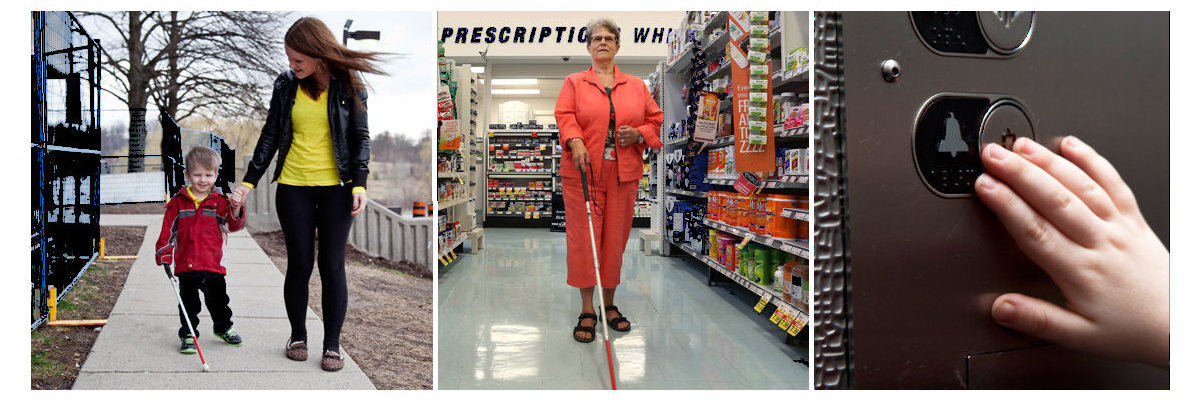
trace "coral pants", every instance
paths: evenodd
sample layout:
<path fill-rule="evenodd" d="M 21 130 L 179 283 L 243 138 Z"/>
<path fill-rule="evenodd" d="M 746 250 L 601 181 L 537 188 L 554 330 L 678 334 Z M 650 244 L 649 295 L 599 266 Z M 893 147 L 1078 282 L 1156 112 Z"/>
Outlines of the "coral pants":
<path fill-rule="evenodd" d="M 594 177 L 589 172 L 589 193 L 592 204 L 592 219 L 596 237 L 600 266 L 601 284 L 603 288 L 616 288 L 620 281 L 622 257 L 630 232 L 639 181 L 618 182 L 617 161 L 604 161 L 601 173 Z M 564 177 L 562 183 L 566 216 L 568 284 L 573 287 L 581 288 L 592 287 L 596 285 L 589 231 L 587 227 L 587 216 L 581 179 Z"/>

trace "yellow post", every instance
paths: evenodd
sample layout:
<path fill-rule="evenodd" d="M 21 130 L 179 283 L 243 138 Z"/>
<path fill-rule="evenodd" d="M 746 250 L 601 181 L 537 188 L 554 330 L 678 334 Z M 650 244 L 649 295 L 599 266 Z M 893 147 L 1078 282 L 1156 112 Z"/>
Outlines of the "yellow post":
<path fill-rule="evenodd" d="M 105 238 L 101 237 L 100 240 L 99 249 L 100 247 L 99 254 L 99 259 L 104 259 L 105 257 Z"/>
<path fill-rule="evenodd" d="M 56 315 L 57 291 L 55 286 L 51 286 L 49 296 L 49 308 L 48 321 L 52 322 L 56 320 Z"/>

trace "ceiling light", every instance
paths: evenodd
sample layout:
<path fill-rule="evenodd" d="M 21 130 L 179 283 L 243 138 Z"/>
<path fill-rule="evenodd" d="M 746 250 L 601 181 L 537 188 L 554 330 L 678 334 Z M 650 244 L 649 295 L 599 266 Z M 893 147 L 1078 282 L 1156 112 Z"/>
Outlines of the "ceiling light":
<path fill-rule="evenodd" d="M 521 85 L 538 85 L 538 79 L 493 79 L 491 83 L 493 85 L 506 85 L 510 86 Z"/>
<path fill-rule="evenodd" d="M 473 66 L 469 68 L 472 73 L 481 74 L 485 72 L 485 67 L 479 66 L 480 67 Z"/>
<path fill-rule="evenodd" d="M 493 89 L 491 93 L 494 95 L 508 95 L 531 94 L 540 94 L 540 89 Z"/>

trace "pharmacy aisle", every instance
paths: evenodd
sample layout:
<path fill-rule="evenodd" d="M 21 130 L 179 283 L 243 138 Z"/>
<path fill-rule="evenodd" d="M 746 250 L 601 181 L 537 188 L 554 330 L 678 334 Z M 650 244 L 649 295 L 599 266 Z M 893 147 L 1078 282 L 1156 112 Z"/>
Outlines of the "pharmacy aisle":
<path fill-rule="evenodd" d="M 478 253 L 464 256 L 439 276 L 438 302 L 439 318 L 438 389 L 607 389 L 608 375 L 603 342 L 579 343 L 572 340 L 570 326 L 578 313 L 578 293 L 565 286 L 565 236 L 544 230 L 509 228 L 488 228 L 488 245 Z M 631 239 L 624 256 L 624 272 L 617 304 L 634 325 L 629 333 L 611 332 L 619 389 L 807 389 L 809 371 L 799 360 L 808 358 L 807 344 L 788 345 L 779 339 L 769 321 L 751 310 L 759 298 L 743 293 L 706 286 L 706 274 L 689 259 L 645 256 L 635 248 L 637 239 Z"/>
<path fill-rule="evenodd" d="M 624 250 L 623 255 L 601 262 L 603 270 L 622 259 L 614 303 L 630 321 L 630 332 L 611 330 L 618 389 L 808 389 L 808 341 L 802 302 L 782 293 L 807 280 L 807 248 L 799 235 L 807 209 L 796 194 L 808 187 L 798 177 L 763 172 L 765 192 L 786 197 L 778 203 L 788 209 L 772 234 L 729 220 L 727 225 L 715 227 L 749 239 L 743 253 L 762 262 L 745 263 L 745 270 L 714 268 L 707 249 L 687 253 L 661 239 L 684 227 L 665 220 L 674 218 L 674 196 L 664 205 L 666 184 L 675 184 L 677 174 L 665 174 L 666 151 L 682 147 L 677 142 L 660 150 L 652 148 L 681 117 L 679 85 L 664 93 L 663 70 L 670 60 L 669 44 L 707 25 L 723 27 L 729 13 L 635 12 L 588 13 L 568 12 L 439 12 L 439 39 L 447 60 L 475 76 L 476 110 L 472 149 L 461 166 L 448 159 L 446 171 L 473 171 L 461 181 L 475 198 L 474 217 L 487 243 L 466 239 L 468 253 L 457 257 L 439 270 L 439 388 L 604 389 L 610 381 L 600 326 L 592 342 L 571 332 L 581 313 L 581 292 L 594 282 L 568 284 L 568 247 L 586 245 L 587 231 L 570 243 L 563 233 L 567 207 L 576 213 L 574 198 L 578 180 L 572 175 L 574 148 L 563 148 L 561 135 L 586 133 L 599 146 L 591 159 L 600 161 L 604 130 L 589 131 L 583 125 L 603 126 L 612 118 L 637 129 L 644 143 L 618 143 L 608 162 L 615 162 L 622 172 L 593 181 L 593 194 L 600 183 L 615 183 L 634 199 L 632 208 L 594 207 L 594 215 L 611 220 L 629 217 L 633 226 L 597 229 L 601 257 Z M 570 108 L 582 100 L 565 97 L 575 122 L 562 127 L 555 115 L 561 90 L 570 83 L 572 96 L 589 91 L 604 103 L 602 115 L 590 115 L 592 108 Z M 611 46 L 613 72 L 608 94 L 594 77 L 598 46 Z M 790 135 L 768 131 L 777 147 L 762 149 L 774 156 L 775 148 L 805 149 L 808 141 L 799 124 Z M 776 29 L 773 45 L 761 52 L 778 56 L 789 40 L 806 41 L 807 35 Z M 651 97 L 669 117 L 660 130 L 643 128 L 656 112 L 648 103 Z M 596 25 L 614 35 L 589 34 L 588 23 L 604 16 L 612 19 L 619 29 Z M 807 78 L 796 78 L 788 90 L 807 94 Z M 702 222 L 707 199 L 701 197 L 699 218 Z M 806 96 L 790 96 L 798 108 Z M 796 151 L 796 158 L 795 173 L 804 167 Z M 712 144 L 703 152 L 720 151 L 721 145 Z M 599 162 L 589 174 L 603 173 Z M 701 182 L 709 165 L 701 163 Z M 726 148 L 733 148 L 734 141 L 724 138 Z"/>

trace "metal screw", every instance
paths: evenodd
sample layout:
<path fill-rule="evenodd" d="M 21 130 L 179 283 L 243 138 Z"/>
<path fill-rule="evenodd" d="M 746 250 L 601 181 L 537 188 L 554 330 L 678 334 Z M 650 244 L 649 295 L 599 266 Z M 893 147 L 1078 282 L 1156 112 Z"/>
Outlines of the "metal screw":
<path fill-rule="evenodd" d="M 894 82 L 898 80 L 901 72 L 899 63 L 897 61 L 888 59 L 882 63 L 882 68 L 883 78 L 888 82 Z"/>

